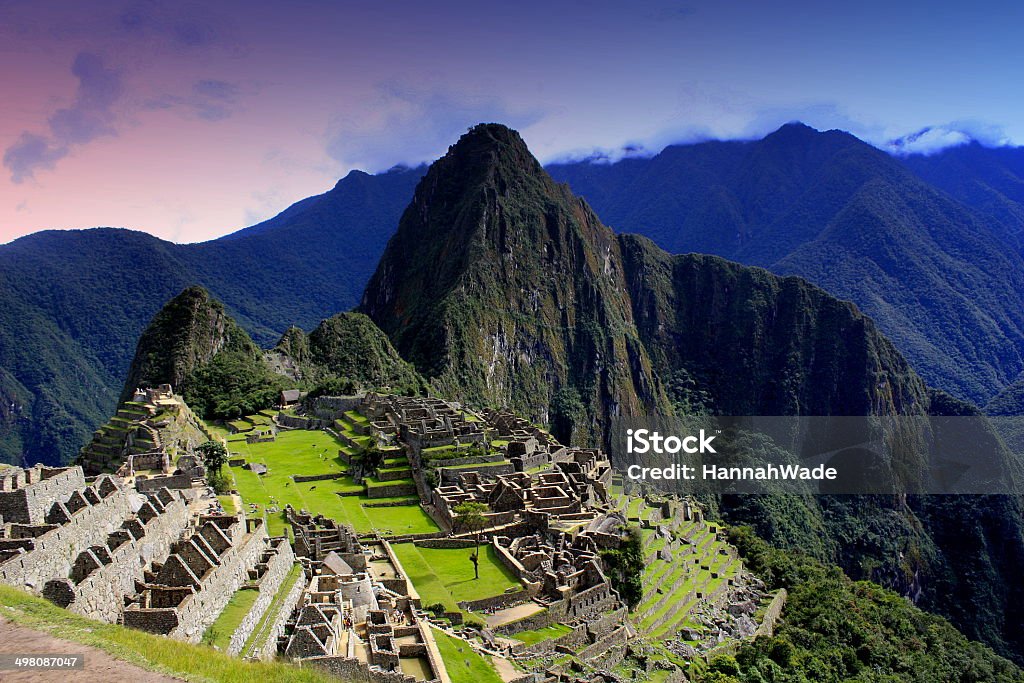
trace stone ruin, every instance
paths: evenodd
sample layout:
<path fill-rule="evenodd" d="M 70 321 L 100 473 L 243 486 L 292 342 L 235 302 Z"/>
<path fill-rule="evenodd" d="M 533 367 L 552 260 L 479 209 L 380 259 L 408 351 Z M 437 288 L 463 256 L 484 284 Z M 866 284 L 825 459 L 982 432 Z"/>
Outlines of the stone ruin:
<path fill-rule="evenodd" d="M 315 562 L 322 562 L 327 555 L 333 553 L 348 565 L 360 570 L 365 569 L 366 557 L 363 547 L 351 527 L 336 522 L 322 515 L 314 515 L 304 512 L 298 512 L 289 506 L 285 507 L 285 518 L 293 530 L 296 556 L 308 558 Z"/>
<path fill-rule="evenodd" d="M 248 583 L 258 584 L 272 566 L 277 570 L 276 579 L 267 591 L 271 597 L 294 562 L 291 547 L 284 538 L 268 538 L 263 520 L 221 515 L 200 515 L 189 535 L 171 544 L 169 555 L 162 562 L 154 563 L 137 584 L 135 593 L 127 598 L 122 621 L 127 626 L 192 642 L 198 642 L 226 605 L 234 593 Z"/>
<path fill-rule="evenodd" d="M 408 583 L 396 573 L 386 580 L 370 571 L 369 560 L 376 558 L 373 550 L 362 545 L 351 528 L 322 517 L 295 512 L 288 507 L 286 513 L 295 533 L 296 546 L 309 570 L 309 580 L 302 597 L 278 640 L 278 651 L 289 658 L 334 674 L 344 679 L 372 683 L 412 683 L 417 680 L 447 680 L 440 654 L 421 612 L 418 598 L 411 597 Z M 427 663 L 415 676 L 402 671 L 403 659 Z"/>
<path fill-rule="evenodd" d="M 496 476 L 489 480 L 474 470 L 461 470 L 456 483 L 439 486 L 433 491 L 431 502 L 449 529 L 457 524 L 454 508 L 464 502 L 477 502 L 486 504 L 490 508 L 491 526 L 511 523 L 518 520 L 527 520 L 547 526 L 554 522 L 569 521 L 576 524 L 595 515 L 595 507 L 607 502 L 612 473 L 611 464 L 599 450 L 559 448 L 554 459 L 546 470 L 531 475 L 523 471 Z"/>
<path fill-rule="evenodd" d="M 0 505 L 4 522 L 0 527 L 0 581 L 42 595 L 75 612 L 111 623 L 119 621 L 125 596 L 134 591 L 134 581 L 142 577 L 143 568 L 166 557 L 171 542 L 187 528 L 191 516 L 182 494 L 164 488 L 141 495 L 128 487 L 117 477 L 102 474 L 88 483 L 80 467 L 50 468 L 38 466 L 5 474 L 0 481 Z"/>
<path fill-rule="evenodd" d="M 416 452 L 426 448 L 469 443 L 483 443 L 485 439 L 483 423 L 467 420 L 458 404 L 449 403 L 440 399 L 420 397 L 407 397 L 370 393 L 365 396 L 359 407 L 360 412 L 369 418 L 372 428 L 386 434 L 395 434 Z"/>
<path fill-rule="evenodd" d="M 606 534 L 607 538 L 601 538 L 585 531 L 573 537 L 560 531 L 512 537 L 494 536 L 493 541 L 495 549 L 503 560 L 529 588 L 534 600 L 565 621 L 594 618 L 603 613 L 622 608 L 621 603 L 609 580 L 602 571 L 599 552 L 604 547 L 618 543 L 618 535 Z"/>
<path fill-rule="evenodd" d="M 120 404 L 114 417 L 94 433 L 92 440 L 83 448 L 78 460 L 86 475 L 92 476 L 103 473 L 115 473 L 122 478 L 139 481 L 151 480 L 143 489 L 150 491 L 160 488 L 190 488 L 193 478 L 202 477 L 201 467 L 179 465 L 182 456 L 191 455 L 196 446 L 210 438 L 204 425 L 199 421 L 180 397 L 174 394 L 171 385 L 163 384 L 155 388 L 141 388 L 136 390 L 131 399 Z"/>
<path fill-rule="evenodd" d="M 208 626 L 214 622 L 238 588 L 259 590 L 259 598 L 232 638 L 229 653 L 239 652 L 296 561 L 286 538 L 268 538 L 262 521 L 222 515 L 196 515 L 190 508 L 191 494 L 165 487 L 141 493 L 126 485 L 121 478 L 106 474 L 87 480 L 81 467 L 49 468 L 39 465 L 29 469 L 5 470 L 0 478 L 0 581 L 44 597 L 70 611 L 108 623 L 116 623 L 197 643 Z"/>

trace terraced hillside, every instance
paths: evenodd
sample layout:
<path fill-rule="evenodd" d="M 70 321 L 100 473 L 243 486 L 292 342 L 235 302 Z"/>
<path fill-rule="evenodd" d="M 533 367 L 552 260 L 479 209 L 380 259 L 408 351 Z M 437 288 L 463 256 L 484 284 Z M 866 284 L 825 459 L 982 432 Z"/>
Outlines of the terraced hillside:
<path fill-rule="evenodd" d="M 361 433 L 359 415 L 352 410 L 347 418 L 336 420 L 331 431 L 312 429 L 282 429 L 272 441 L 248 443 L 245 432 L 231 434 L 221 431 L 230 452 L 230 473 L 248 515 L 267 518 L 270 534 L 283 534 L 286 530 L 284 511 L 286 505 L 319 513 L 350 525 L 361 535 L 378 531 L 394 535 L 437 532 L 439 528 L 420 506 L 408 461 L 401 447 L 380 448 L 383 457 L 374 477 L 362 477 L 360 467 L 371 438 Z M 257 427 L 269 411 L 250 417 L 238 422 L 252 423 Z"/>
<path fill-rule="evenodd" d="M 694 655 L 707 651 L 725 638 L 742 638 L 752 635 L 751 625 L 756 626 L 770 598 L 763 590 L 761 582 L 744 570 L 735 550 L 726 540 L 725 532 L 720 525 L 706 521 L 696 508 L 690 509 L 688 503 L 622 493 L 621 487 L 615 487 L 613 504 L 631 523 L 640 527 L 645 563 L 642 580 L 644 591 L 643 598 L 631 615 L 637 630 L 647 642 L 672 662 L 685 666 L 695 661 Z"/>

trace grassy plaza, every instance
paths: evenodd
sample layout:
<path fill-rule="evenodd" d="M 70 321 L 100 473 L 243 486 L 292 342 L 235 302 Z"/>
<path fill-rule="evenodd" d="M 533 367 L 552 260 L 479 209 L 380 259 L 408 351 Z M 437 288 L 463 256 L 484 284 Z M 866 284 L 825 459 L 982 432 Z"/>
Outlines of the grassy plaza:
<path fill-rule="evenodd" d="M 289 504 L 294 508 L 322 514 L 353 527 L 357 533 L 383 532 L 392 535 L 437 532 L 438 527 L 419 505 L 419 500 L 416 496 L 368 499 L 363 485 L 356 484 L 347 474 L 347 467 L 337 453 L 343 444 L 325 431 L 286 430 L 278 433 L 275 441 L 262 443 L 246 443 L 244 435 L 231 435 L 226 440 L 232 459 L 242 457 L 248 464 L 266 464 L 267 472 L 261 476 L 241 465 L 228 468 L 243 501 L 247 516 L 262 516 L 266 510 L 269 534 L 285 535 L 284 507 Z M 295 482 L 293 476 L 335 474 L 338 478 L 306 482 Z M 409 504 L 383 507 L 375 505 L 387 502 L 404 502 Z M 269 512 L 267 508 L 276 508 L 278 512 Z"/>

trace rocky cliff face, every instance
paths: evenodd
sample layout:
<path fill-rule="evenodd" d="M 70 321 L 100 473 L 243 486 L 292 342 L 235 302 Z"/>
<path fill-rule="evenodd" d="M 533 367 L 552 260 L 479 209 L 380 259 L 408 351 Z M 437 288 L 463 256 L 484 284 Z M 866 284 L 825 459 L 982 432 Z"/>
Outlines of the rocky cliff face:
<path fill-rule="evenodd" d="M 220 351 L 232 351 L 258 360 L 260 356 L 260 350 L 243 330 L 227 315 L 222 304 L 211 297 L 205 289 L 192 285 L 172 299 L 160 310 L 140 338 L 120 400 L 127 400 L 137 387 L 152 387 L 162 383 L 170 383 L 178 393 L 188 391 L 190 378 L 197 369 L 208 364 Z"/>
<path fill-rule="evenodd" d="M 929 403 L 925 385 L 894 347 L 854 305 L 838 300 L 800 278 L 781 278 L 759 268 L 746 267 L 711 255 L 669 255 L 644 238 L 626 234 L 620 237 L 624 262 L 638 333 L 662 377 L 682 372 L 712 398 L 710 409 L 727 415 L 856 415 L 925 414 Z"/>
<path fill-rule="evenodd" d="M 480 125 L 468 133 L 423 178 L 365 293 L 360 308 L 386 332 L 399 351 L 444 394 L 486 404 L 507 405 L 536 420 L 553 423 L 560 436 L 584 443 L 599 441 L 611 417 L 621 414 L 640 414 L 669 408 L 635 328 L 618 241 L 584 203 L 549 178 L 515 132 L 498 125 Z"/>

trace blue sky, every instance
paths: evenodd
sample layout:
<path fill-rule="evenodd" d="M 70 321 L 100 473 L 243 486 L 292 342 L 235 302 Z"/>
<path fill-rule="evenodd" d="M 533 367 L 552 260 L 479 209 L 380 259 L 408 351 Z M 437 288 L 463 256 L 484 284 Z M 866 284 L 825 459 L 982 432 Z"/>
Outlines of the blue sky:
<path fill-rule="evenodd" d="M 1024 3 L 826 2 L 617 2 L 590 0 L 505 3 L 461 2 L 156 2 L 47 3 L 0 0 L 0 242 L 40 229 L 110 225 L 140 229 L 177 242 L 208 239 L 268 217 L 295 200 L 325 190 L 353 167 L 373 171 L 437 158 L 470 124 L 490 119 L 517 127 L 541 161 L 617 151 L 630 144 L 654 151 L 674 141 L 760 136 L 793 119 L 821 128 L 843 128 L 879 146 L 929 127 L 910 147 L 928 151 L 975 136 L 990 144 L 1024 143 L 1024 95 L 1018 85 L 1024 62 Z"/>

